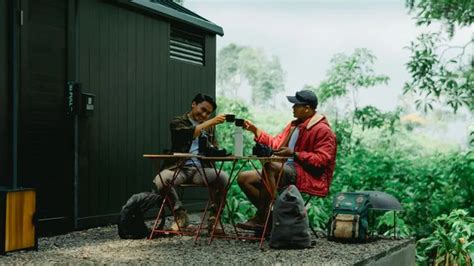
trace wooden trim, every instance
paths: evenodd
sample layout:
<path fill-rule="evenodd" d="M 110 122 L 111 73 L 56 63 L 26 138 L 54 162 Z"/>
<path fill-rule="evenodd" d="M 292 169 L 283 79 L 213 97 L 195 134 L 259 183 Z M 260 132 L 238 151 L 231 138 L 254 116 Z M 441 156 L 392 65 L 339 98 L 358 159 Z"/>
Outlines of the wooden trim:
<path fill-rule="evenodd" d="M 5 232 L 6 212 L 6 193 L 2 193 L 4 192 L 0 193 L 0 205 L 1 203 L 0 210 L 0 255 L 4 255 L 5 253 Z"/>
<path fill-rule="evenodd" d="M 35 246 L 35 227 L 33 224 L 33 217 L 36 207 L 36 196 L 35 191 L 31 190 L 30 191 L 8 192 L 6 198 L 6 217 L 5 240 L 5 251 L 11 251 Z"/>
<path fill-rule="evenodd" d="M 36 208 L 36 191 L 33 189 L 14 189 L 10 190 L 0 190 L 0 255 L 10 251 L 21 250 L 37 249 L 38 240 L 36 226 L 33 219 L 34 219 Z"/>

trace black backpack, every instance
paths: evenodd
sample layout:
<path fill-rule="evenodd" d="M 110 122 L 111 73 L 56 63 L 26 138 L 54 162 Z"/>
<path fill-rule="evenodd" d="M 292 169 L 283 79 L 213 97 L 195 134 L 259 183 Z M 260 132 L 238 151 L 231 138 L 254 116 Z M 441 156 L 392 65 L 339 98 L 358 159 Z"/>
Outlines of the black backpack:
<path fill-rule="evenodd" d="M 328 240 L 332 240 L 346 242 L 363 242 L 368 240 L 368 211 L 371 206 L 370 201 L 370 197 L 367 193 L 349 192 L 339 192 L 333 200 L 333 211 L 328 228 Z"/>
<path fill-rule="evenodd" d="M 156 193 L 150 192 L 141 192 L 143 193 L 138 193 L 131 196 L 123 207 L 120 213 L 120 217 L 118 223 L 118 233 L 121 239 L 137 239 L 144 238 L 150 234 L 149 230 L 144 221 L 144 213 L 154 206 L 159 206 L 162 201 L 162 197 Z"/>
<path fill-rule="evenodd" d="M 303 198 L 295 185 L 290 185 L 279 195 L 273 209 L 273 219 L 271 235 L 269 245 L 271 248 L 284 249 L 299 249 L 311 247 L 311 243 L 309 231 L 309 221 L 304 204 Z"/>

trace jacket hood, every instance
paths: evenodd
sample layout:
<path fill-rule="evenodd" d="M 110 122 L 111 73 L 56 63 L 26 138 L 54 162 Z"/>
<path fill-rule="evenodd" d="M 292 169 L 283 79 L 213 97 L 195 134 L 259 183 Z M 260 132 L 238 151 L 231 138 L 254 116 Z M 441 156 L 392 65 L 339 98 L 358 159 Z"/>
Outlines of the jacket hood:
<path fill-rule="evenodd" d="M 323 123 L 329 125 L 328 121 L 325 116 L 317 113 L 316 113 L 310 118 L 308 118 L 305 122 L 304 121 L 302 126 L 307 128 L 308 129 L 312 128 L 314 126 L 319 123 Z M 296 124 L 294 123 L 298 120 L 294 120 L 293 122 L 292 120 L 292 124 Z"/>

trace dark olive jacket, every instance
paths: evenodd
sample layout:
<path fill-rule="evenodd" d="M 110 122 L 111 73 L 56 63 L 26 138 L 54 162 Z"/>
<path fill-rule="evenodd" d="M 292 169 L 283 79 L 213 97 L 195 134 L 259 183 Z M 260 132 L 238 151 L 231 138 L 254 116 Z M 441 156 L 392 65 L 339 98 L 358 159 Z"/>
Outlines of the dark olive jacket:
<path fill-rule="evenodd" d="M 192 144 L 195 127 L 191 122 L 188 117 L 188 113 L 173 118 L 170 123 L 171 139 L 171 153 L 188 153 L 190 149 Z M 211 127 L 203 130 L 208 137 L 208 139 L 213 146 L 217 147 L 217 143 L 215 135 L 215 127 Z M 164 168 L 174 168 L 177 164 L 177 160 L 172 160 L 165 162 Z"/>

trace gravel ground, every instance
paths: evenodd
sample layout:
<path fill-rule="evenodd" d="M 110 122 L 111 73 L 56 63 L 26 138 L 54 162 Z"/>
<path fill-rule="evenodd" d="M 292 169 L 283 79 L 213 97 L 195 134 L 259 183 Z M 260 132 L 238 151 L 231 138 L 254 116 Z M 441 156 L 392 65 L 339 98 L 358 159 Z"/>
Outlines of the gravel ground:
<path fill-rule="evenodd" d="M 159 237 L 152 240 L 123 240 L 118 237 L 116 225 L 108 226 L 73 232 L 63 235 L 39 239 L 39 251 L 20 251 L 8 253 L 4 256 L 0 256 L 0 264 L 49 264 L 53 263 L 68 264 L 168 264 L 255 264 L 302 264 L 351 265 L 365 258 L 371 257 L 379 253 L 409 241 L 410 240 L 398 240 L 380 239 L 369 243 L 359 244 L 346 244 L 331 242 L 323 238 L 315 238 L 316 244 L 313 248 L 301 250 L 272 250 L 267 248 L 263 251 L 259 250 L 257 242 L 216 239 L 211 245 L 207 245 L 207 238 L 203 237 L 198 245 L 194 245 L 192 236 Z"/>

